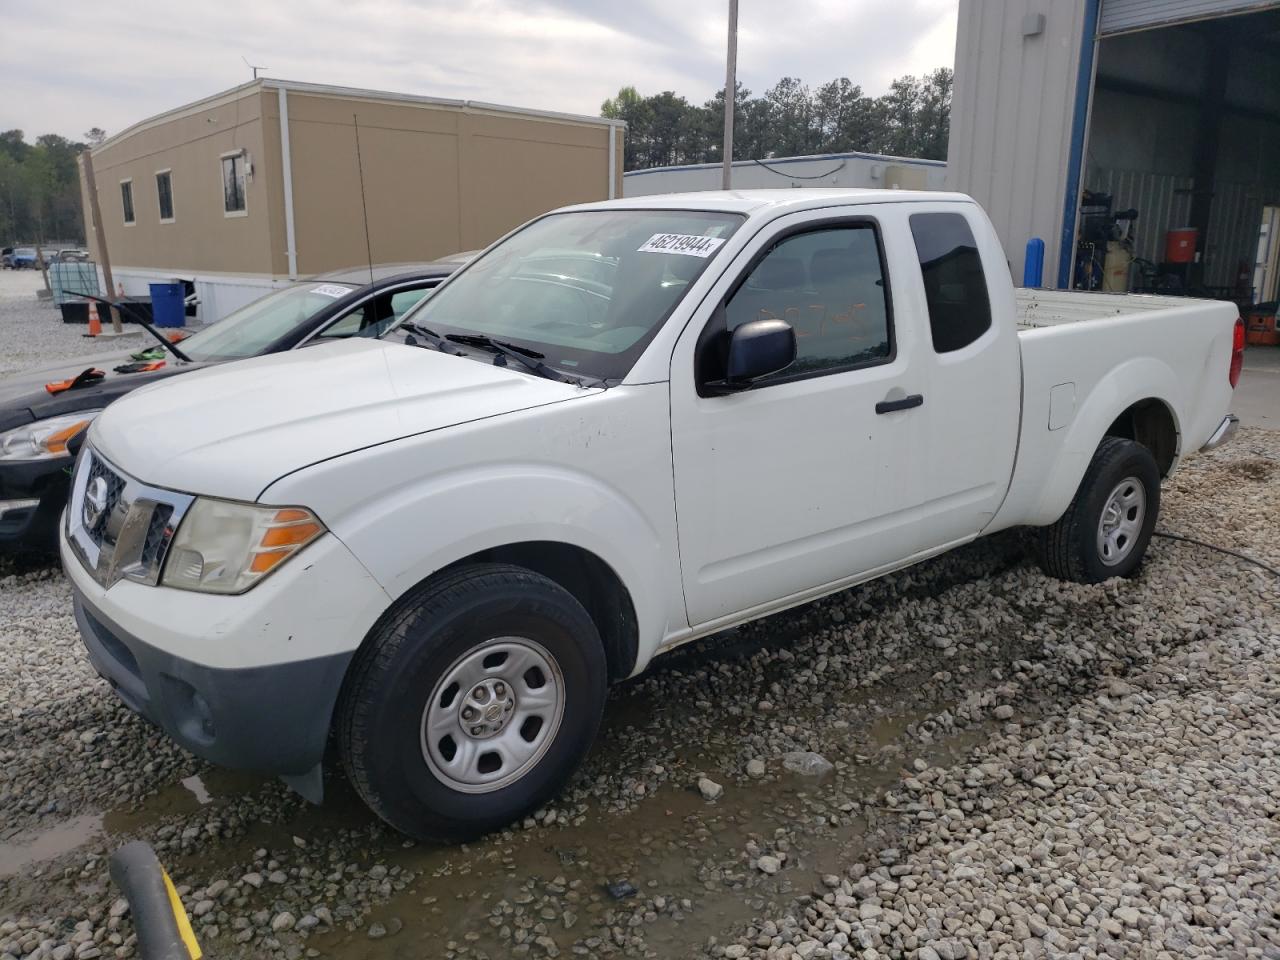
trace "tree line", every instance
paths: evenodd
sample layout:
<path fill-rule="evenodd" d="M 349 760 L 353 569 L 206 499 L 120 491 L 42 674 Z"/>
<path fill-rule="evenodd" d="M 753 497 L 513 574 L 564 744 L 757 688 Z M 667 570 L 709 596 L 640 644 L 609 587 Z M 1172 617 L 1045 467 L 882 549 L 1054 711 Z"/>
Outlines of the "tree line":
<path fill-rule="evenodd" d="M 4 245 L 49 241 L 84 241 L 84 229 L 77 157 L 89 145 L 95 145 L 105 139 L 105 132 L 95 127 L 85 134 L 85 142 L 71 140 L 56 134 L 39 135 L 33 144 L 26 142 L 23 130 L 17 129 L 0 131 L 0 240 Z"/>
<path fill-rule="evenodd" d="M 759 97 L 738 83 L 734 116 L 734 160 L 753 159 L 851 151 L 946 160 L 954 71 L 944 66 L 922 77 L 906 76 L 894 80 L 887 93 L 873 98 L 847 78 L 838 78 L 812 89 L 797 78 L 785 77 Z M 601 116 L 628 122 L 624 161 L 626 170 L 677 164 L 720 162 L 723 136 L 724 89 L 699 107 L 671 91 L 641 97 L 635 86 L 626 86 L 602 104 Z"/>

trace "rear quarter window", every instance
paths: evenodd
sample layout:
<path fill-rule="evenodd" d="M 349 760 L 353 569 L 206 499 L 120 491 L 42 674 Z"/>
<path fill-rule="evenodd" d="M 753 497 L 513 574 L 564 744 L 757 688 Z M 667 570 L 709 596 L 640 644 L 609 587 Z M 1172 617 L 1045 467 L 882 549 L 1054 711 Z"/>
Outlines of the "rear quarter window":
<path fill-rule="evenodd" d="M 910 218 L 910 224 L 920 263 L 928 308 L 932 340 L 935 351 L 941 353 L 959 350 L 980 338 L 991 326 L 990 302 L 982 263 L 972 231 L 965 217 L 957 213 L 914 213 Z"/>

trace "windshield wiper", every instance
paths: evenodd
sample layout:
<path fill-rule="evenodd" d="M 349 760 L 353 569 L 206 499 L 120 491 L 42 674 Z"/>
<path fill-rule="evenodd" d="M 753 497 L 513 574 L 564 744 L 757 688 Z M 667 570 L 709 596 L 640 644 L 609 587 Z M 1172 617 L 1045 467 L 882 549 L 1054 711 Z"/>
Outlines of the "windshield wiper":
<path fill-rule="evenodd" d="M 465 355 L 463 351 L 452 348 L 447 341 L 431 330 L 412 322 L 406 322 L 401 325 L 402 328 L 413 332 L 406 336 L 406 343 L 410 345 L 417 345 L 417 340 L 412 334 L 420 335 L 439 351 L 454 355 Z"/>
<path fill-rule="evenodd" d="M 545 378 L 561 382 L 570 383 L 584 388 L 588 386 L 584 380 L 555 370 L 541 361 L 545 355 L 530 349 L 495 340 L 483 335 L 450 334 L 444 338 L 450 341 L 472 346 L 485 347 L 506 358 L 515 360 L 533 372 Z"/>
<path fill-rule="evenodd" d="M 178 359 L 185 362 L 193 362 L 189 356 L 161 333 L 136 310 L 127 303 L 109 300 L 95 295 L 75 291 L 74 295 L 92 301 L 103 304 L 109 308 L 113 307 L 118 310 L 131 316 L 136 324 L 142 327 L 158 341 L 161 345 Z"/>

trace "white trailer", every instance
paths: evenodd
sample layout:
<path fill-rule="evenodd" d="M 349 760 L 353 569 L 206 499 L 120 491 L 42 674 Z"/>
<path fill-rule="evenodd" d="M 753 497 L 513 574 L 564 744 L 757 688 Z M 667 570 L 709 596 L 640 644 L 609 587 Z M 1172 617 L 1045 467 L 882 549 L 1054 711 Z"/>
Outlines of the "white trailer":
<path fill-rule="evenodd" d="M 850 152 L 806 156 L 737 161 L 733 163 L 732 188 L 739 189 L 821 187 L 943 190 L 946 176 L 946 162 Z M 632 197 L 722 189 L 722 167 L 719 163 L 649 168 L 627 172 L 623 177 L 623 197 Z"/>

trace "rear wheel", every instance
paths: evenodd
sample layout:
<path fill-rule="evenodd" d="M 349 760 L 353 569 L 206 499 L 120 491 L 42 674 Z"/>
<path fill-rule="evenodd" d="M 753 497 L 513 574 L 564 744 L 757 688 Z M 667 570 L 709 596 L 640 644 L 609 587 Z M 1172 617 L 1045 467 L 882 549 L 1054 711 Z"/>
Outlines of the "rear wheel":
<path fill-rule="evenodd" d="M 1131 577 L 1141 564 L 1157 520 L 1160 500 L 1160 474 L 1149 449 L 1131 440 L 1107 436 L 1099 446 L 1068 509 L 1056 523 L 1040 530 L 1039 549 L 1041 566 L 1050 576 L 1082 583 L 1096 583 L 1114 577 Z"/>
<path fill-rule="evenodd" d="M 358 792 L 375 813 L 400 831 L 423 839 L 463 840 L 502 826 L 547 802 L 559 791 L 586 754 L 598 729 L 607 690 L 607 668 L 599 633 L 580 602 L 548 578 L 516 566 L 478 563 L 447 574 L 415 591 L 375 631 L 353 664 L 341 697 L 337 734 L 344 765 Z"/>

